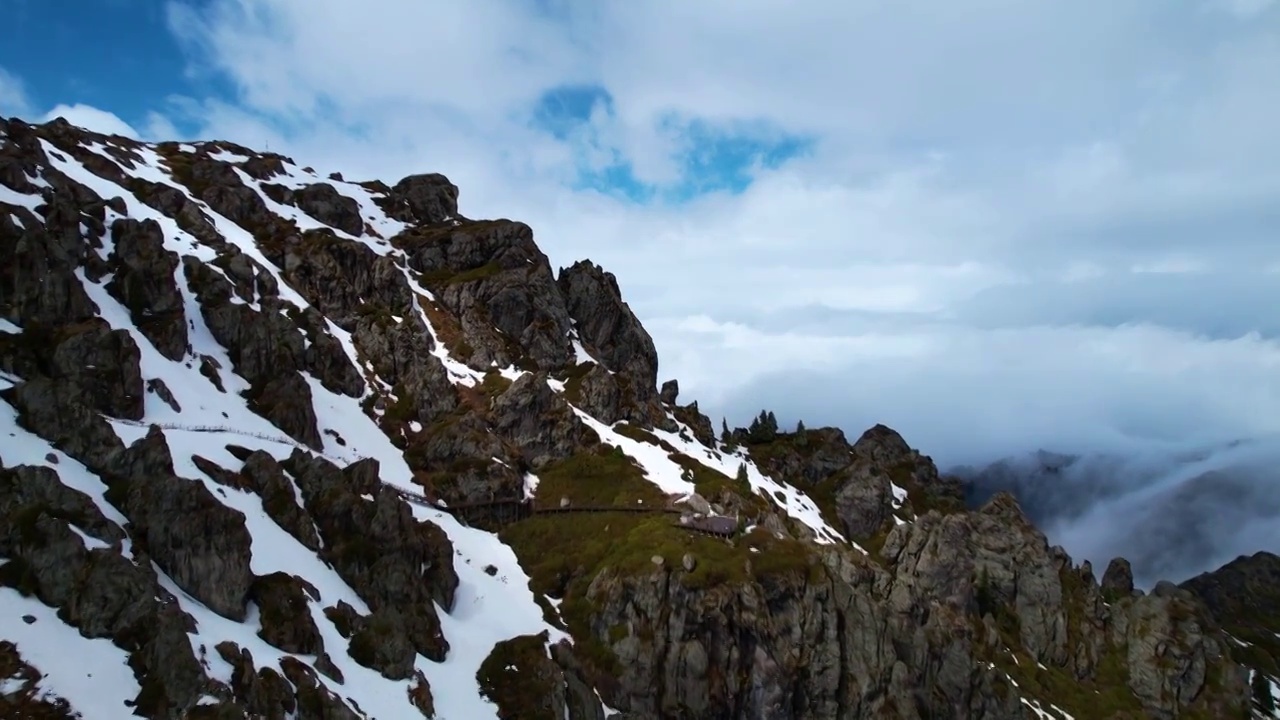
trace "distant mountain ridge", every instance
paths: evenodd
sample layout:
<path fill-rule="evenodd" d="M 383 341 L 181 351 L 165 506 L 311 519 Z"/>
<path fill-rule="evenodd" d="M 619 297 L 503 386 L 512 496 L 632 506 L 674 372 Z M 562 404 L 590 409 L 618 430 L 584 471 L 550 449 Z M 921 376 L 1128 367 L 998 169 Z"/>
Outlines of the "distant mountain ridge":
<path fill-rule="evenodd" d="M 1042 451 L 993 463 L 982 468 L 962 467 L 948 473 L 964 480 L 968 505 L 976 507 L 997 492 L 1012 492 L 1033 522 L 1073 550 L 1100 561 L 1118 554 L 1130 559 L 1143 584 L 1149 586 L 1160 579 L 1185 579 L 1261 548 L 1280 548 L 1280 496 L 1273 491 L 1279 473 L 1280 443 L 1270 438 L 1234 441 L 1181 451 L 1147 452 L 1130 455 L 1071 455 Z"/>
<path fill-rule="evenodd" d="M 554 272 L 527 224 L 461 216 L 458 188 L 440 174 L 413 175 L 391 184 L 319 177 L 286 157 L 222 142 L 152 144 L 93 133 L 60 120 L 42 125 L 0 119 L 0 668 L 0 716 L 48 718 L 432 718 L 458 720 L 973 718 L 981 720 L 1274 717 L 1262 696 L 1274 686 L 1276 654 L 1257 635 L 1272 621 L 1265 611 L 1237 635 L 1216 587 L 1270 599 L 1272 576 L 1241 584 L 1234 576 L 1137 592 L 1120 560 L 1102 578 L 1048 542 L 1007 492 L 966 510 L 963 487 L 891 429 L 877 424 L 851 442 L 835 427 L 781 432 L 767 411 L 753 427 L 716 430 L 695 402 L 681 405 L 676 381 L 660 383 L 657 351 L 611 274 L 586 260 Z M 463 512 L 526 502 L 561 513 Z M 705 517 L 734 518 L 738 526 L 699 533 Z"/>

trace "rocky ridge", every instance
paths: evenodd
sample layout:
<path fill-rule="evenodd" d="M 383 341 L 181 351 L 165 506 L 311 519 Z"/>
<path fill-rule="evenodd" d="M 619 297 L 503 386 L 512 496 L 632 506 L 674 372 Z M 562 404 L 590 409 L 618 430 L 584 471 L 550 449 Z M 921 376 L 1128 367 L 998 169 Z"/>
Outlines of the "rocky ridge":
<path fill-rule="evenodd" d="M 1048 543 L 1006 493 L 966 512 L 962 489 L 888 427 L 873 427 L 852 444 L 835 428 L 779 432 L 771 416 L 718 438 L 695 402 L 681 406 L 675 381 L 658 386 L 658 353 L 609 272 L 587 261 L 554 272 L 524 223 L 460 216 L 457 188 L 441 175 L 414 175 L 392 185 L 321 178 L 287 158 L 222 142 L 145 144 L 56 122 L 35 125 L 0 119 L 0 519 L 0 712 L 34 717 L 271 718 L 982 718 L 1243 718 L 1266 670 L 1211 581 L 1135 592 L 1119 560 L 1101 578 Z M 631 512 L 552 513 L 467 527 L 450 509 L 531 500 L 537 507 L 627 507 Z M 656 509 L 672 505 L 740 520 L 730 541 L 686 532 Z M 68 650 L 91 662 L 92 678 L 64 661 Z"/>

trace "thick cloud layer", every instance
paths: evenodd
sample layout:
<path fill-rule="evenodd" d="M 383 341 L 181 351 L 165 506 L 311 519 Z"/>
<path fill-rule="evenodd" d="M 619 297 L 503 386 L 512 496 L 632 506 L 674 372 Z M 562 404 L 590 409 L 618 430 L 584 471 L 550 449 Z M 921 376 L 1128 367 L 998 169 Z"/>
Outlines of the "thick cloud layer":
<path fill-rule="evenodd" d="M 859 429 L 885 421 L 944 464 L 983 463 L 1040 449 L 1162 458 L 1186 449 L 1280 433 L 1280 347 L 1277 342 L 1280 198 L 1280 7 L 1269 0 L 1226 0 L 1051 3 L 830 0 L 780 6 L 763 0 L 653 0 L 642 2 L 346 0 L 213 0 L 169 5 L 171 26 L 190 54 L 192 74 L 226 79 L 236 96 L 172 98 L 135 123 L 143 137 L 183 129 L 282 151 L 320 170 L 391 179 L 413 172 L 443 171 L 460 186 L 464 214 L 525 219 L 558 265 L 587 256 L 616 272 L 626 296 L 659 343 L 664 377 L 680 377 L 685 396 L 739 424 L 766 405 L 783 418 Z M 1179 529 L 1200 523 L 1226 538 L 1210 551 L 1183 553 L 1183 567 L 1142 553 L 1147 536 L 1107 526 L 1147 491 L 1214 492 L 1121 465 L 1113 472 L 1120 491 L 1051 531 L 1074 551 L 1135 554 L 1140 574 L 1175 572 L 1217 561 L 1228 548 L 1275 549 L 1274 521 L 1243 522 L 1205 499 L 1186 504 L 1195 521 L 1144 528 L 1170 546 Z M 1252 464 L 1250 488 L 1269 482 L 1266 462 Z M 0 73 L 0 99 L 19 87 Z"/>

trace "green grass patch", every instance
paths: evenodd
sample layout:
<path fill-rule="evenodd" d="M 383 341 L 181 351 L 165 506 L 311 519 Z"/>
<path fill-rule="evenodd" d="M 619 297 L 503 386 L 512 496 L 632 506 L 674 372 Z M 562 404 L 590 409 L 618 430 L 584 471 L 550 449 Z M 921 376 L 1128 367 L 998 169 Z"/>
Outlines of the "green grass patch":
<path fill-rule="evenodd" d="M 586 376 L 593 368 L 597 367 L 596 363 L 590 361 L 581 363 L 569 368 L 562 379 L 565 383 L 565 390 L 564 394 L 568 402 L 575 404 L 580 403 L 582 382 Z"/>
<path fill-rule="evenodd" d="M 539 483 L 537 493 L 541 504 L 557 505 L 564 496 L 575 506 L 639 506 L 638 499 L 646 506 L 660 508 L 666 504 L 666 497 L 657 487 L 646 479 L 640 467 L 619 449 L 599 445 L 592 451 L 580 452 L 549 466 L 538 473 Z"/>
<path fill-rule="evenodd" d="M 626 422 L 619 422 L 612 427 L 617 433 L 623 436 L 636 441 L 660 447 L 670 453 L 675 453 L 676 449 L 668 443 L 659 439 L 649 431 L 645 429 Z"/>
<path fill-rule="evenodd" d="M 451 269 L 441 269 L 421 273 L 421 281 L 427 287 L 434 290 L 450 285 L 467 283 L 482 280 L 501 272 L 503 268 L 496 262 L 491 262 L 478 267 L 462 271 L 458 271 Z"/>
<path fill-rule="evenodd" d="M 483 381 L 478 387 L 479 391 L 489 398 L 493 398 L 506 392 L 514 382 L 497 371 L 490 371 L 485 376 Z"/>

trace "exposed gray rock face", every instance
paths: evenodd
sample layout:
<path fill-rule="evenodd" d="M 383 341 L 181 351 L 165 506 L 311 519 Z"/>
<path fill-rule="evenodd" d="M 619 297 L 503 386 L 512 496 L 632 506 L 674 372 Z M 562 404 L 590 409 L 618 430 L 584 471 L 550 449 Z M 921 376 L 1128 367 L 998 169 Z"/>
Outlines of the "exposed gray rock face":
<path fill-rule="evenodd" d="M 1134 583 L 1131 565 L 1125 558 L 1113 558 L 1109 563 L 1104 573 L 1101 585 L 1102 590 L 1118 597 L 1125 597 L 1134 593 Z"/>
<path fill-rule="evenodd" d="M 382 314 L 413 318 L 416 314 L 412 308 L 413 298 L 403 272 L 392 258 L 378 255 L 368 246 L 362 243 L 343 239 L 323 231 L 309 231 L 300 235 L 297 242 L 287 243 L 284 248 L 281 265 L 286 280 L 323 314 L 344 329 L 352 331 L 357 319 L 378 309 Z"/>
<path fill-rule="evenodd" d="M 672 413 L 676 420 L 688 426 L 698 441 L 709 447 L 717 446 L 715 431 L 709 418 L 700 411 L 698 404 L 695 400 L 687 405 L 674 407 Z"/>
<path fill-rule="evenodd" d="M 441 632 L 435 604 L 451 610 L 458 579 L 452 565 L 452 544 L 437 526 L 416 521 L 405 502 L 377 482 L 377 461 L 365 460 L 341 470 L 322 459 L 310 457 L 297 450 L 285 466 L 297 481 L 309 512 L 314 519 L 324 543 L 324 556 L 374 611 L 396 608 L 403 618 L 405 634 L 417 652 L 437 661 L 443 660 L 449 645 Z M 374 501 L 364 500 L 361 495 L 373 495 Z"/>
<path fill-rule="evenodd" d="M 307 548 L 314 551 L 321 549 L 314 521 L 306 510 L 295 499 L 296 491 L 292 480 L 286 477 L 283 470 L 273 457 L 261 450 L 250 455 L 244 462 L 241 476 L 247 489 L 255 490 L 262 498 L 264 509 L 273 520 Z"/>
<path fill-rule="evenodd" d="M 445 222 L 458 216 L 459 189 L 444 176 L 437 173 L 410 175 L 397 183 L 388 193 L 383 207 L 389 215 L 404 222 L 428 225 Z"/>
<path fill-rule="evenodd" d="M 276 202 L 297 207 L 324 224 L 352 235 L 360 235 L 363 231 L 365 223 L 361 217 L 359 204 L 353 199 L 339 193 L 333 186 L 326 184 L 312 184 L 293 190 L 279 184 L 265 184 L 262 189 Z"/>
<path fill-rule="evenodd" d="M 672 379 L 663 383 L 660 390 L 660 401 L 666 405 L 675 405 L 679 394 L 679 385 L 677 379 Z"/>
<path fill-rule="evenodd" d="M 440 360 L 432 354 L 433 344 L 431 337 L 415 314 L 410 314 L 398 322 L 391 316 L 366 316 L 357 320 L 354 338 L 356 346 L 370 358 L 374 369 L 383 380 L 393 386 L 399 399 L 411 413 L 405 420 L 415 420 L 425 425 L 434 423 L 458 407 L 458 397 Z"/>
<path fill-rule="evenodd" d="M 179 360 L 186 354 L 188 342 L 184 303 L 174 275 L 179 263 L 177 257 L 165 249 L 163 231 L 154 220 L 137 221 L 123 217 L 111 225 L 113 250 L 111 259 L 113 277 L 106 287 L 130 312 L 135 325 L 166 358 Z"/>
<path fill-rule="evenodd" d="M 138 540 L 144 543 L 149 553 L 180 587 L 219 614 L 234 620 L 244 620 L 253 574 L 250 567 L 252 539 L 246 527 L 243 514 L 219 502 L 201 482 L 178 477 L 173 473 L 167 445 L 161 432 L 154 427 L 148 435 L 131 446 L 130 454 L 148 458 L 136 461 L 127 480 L 111 490 L 123 496 L 120 505 L 130 519 Z M 138 472 L 145 466 L 152 472 Z"/>
<path fill-rule="evenodd" d="M 651 337 L 622 298 L 615 276 L 591 262 L 581 261 L 561 270 L 557 283 L 579 338 L 587 352 L 615 374 L 623 407 L 629 410 L 628 417 L 642 422 L 661 421 L 662 415 L 657 408 L 657 353 Z"/>
<path fill-rule="evenodd" d="M 258 634 L 270 644 L 287 652 L 311 655 L 321 655 L 324 651 L 323 639 L 310 613 L 308 603 L 319 600 L 319 593 L 303 579 L 281 572 L 277 572 L 254 579 L 251 590 L 252 599 L 260 610 L 261 629 Z"/>
<path fill-rule="evenodd" d="M 637 716 L 792 717 L 796 702 L 804 702 L 805 717 L 939 717 L 960 711 L 963 718 L 1030 718 L 1005 676 L 1042 664 L 1050 674 L 1089 687 L 1103 676 L 1102 660 L 1122 663 L 1129 679 L 1121 699 L 1135 716 L 1182 717 L 1193 710 L 1221 714 L 1243 690 L 1239 672 L 1222 663 L 1224 646 L 1205 629 L 1203 610 L 1170 589 L 1105 609 L 1098 586 L 1032 528 L 1010 496 L 997 495 L 979 513 L 943 515 L 933 512 L 889 532 L 882 565 L 828 553 L 821 564 L 757 572 L 748 581 L 707 588 L 689 580 L 692 570 L 659 566 L 646 573 L 622 575 L 607 570 L 590 582 L 591 629 L 616 657 L 615 679 L 594 677 L 609 703 Z M 1075 713 L 1089 710 L 1093 690 L 1053 700 Z M 1005 643 L 1023 659 L 1015 663 L 995 649 Z M 1229 690 L 1208 700 L 1210 686 Z"/>
<path fill-rule="evenodd" d="M 556 288 L 547 257 L 534 245 L 531 228 L 523 223 L 507 221 L 488 221 L 413 230 L 396 238 L 409 254 L 409 263 L 444 307 L 458 318 L 472 364 L 483 368 L 493 363 L 503 367 L 518 363 L 530 369 L 556 370 L 566 367 L 574 358 L 568 337 L 571 328 L 567 311 Z"/>
<path fill-rule="evenodd" d="M 362 665 L 376 670 L 389 679 L 398 680 L 411 678 L 414 673 L 415 648 L 409 640 L 409 622 L 394 608 L 382 608 L 367 618 L 361 618 L 355 626 L 349 649 L 351 656 Z"/>
<path fill-rule="evenodd" d="M 19 467 L 0 471 L 0 551 L 9 561 L 0 566 L 0 583 L 36 597 L 59 610 L 60 617 L 88 637 L 106 637 L 132 650 L 131 663 L 142 687 L 136 709 L 149 717 L 178 718 L 180 711 L 191 706 L 210 683 L 191 650 L 186 633 L 192 621 L 180 611 L 149 569 L 120 555 L 124 532 L 104 517 L 90 498 L 61 484 L 55 472 L 47 468 Z M 105 548 L 90 550 L 72 526 L 110 545 Z"/>
<path fill-rule="evenodd" d="M 548 384 L 546 374 L 530 373 L 519 378 L 504 392 L 493 400 L 492 407 L 495 428 L 502 436 L 522 449 L 527 462 L 535 469 L 544 466 L 554 460 L 566 458 L 577 449 L 591 443 L 594 434 L 577 419 L 562 395 L 555 393 Z"/>

